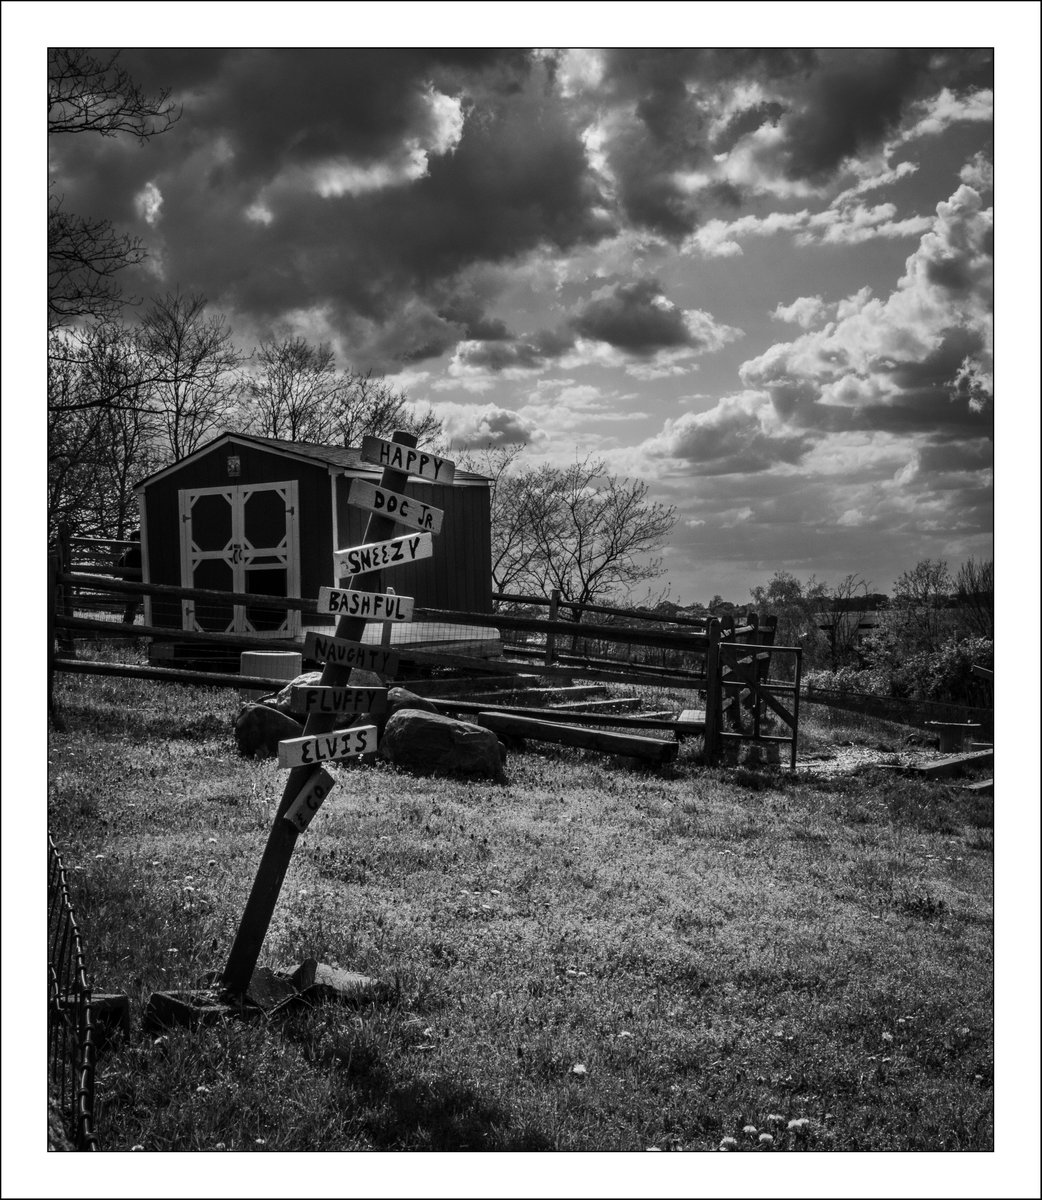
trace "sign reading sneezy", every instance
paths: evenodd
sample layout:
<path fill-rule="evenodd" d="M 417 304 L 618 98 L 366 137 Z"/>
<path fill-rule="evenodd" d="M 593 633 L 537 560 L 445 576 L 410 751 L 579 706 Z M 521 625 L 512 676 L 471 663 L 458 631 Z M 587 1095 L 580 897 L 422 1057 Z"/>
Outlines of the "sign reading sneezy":
<path fill-rule="evenodd" d="M 371 543 L 334 552 L 334 575 L 338 579 L 344 576 L 353 576 L 400 564 L 406 564 L 433 556 L 433 536 L 429 533 L 417 533 L 381 542 Z"/>
<path fill-rule="evenodd" d="M 388 517 L 402 525 L 434 534 L 440 532 L 444 514 L 442 510 L 426 504 L 414 498 L 376 486 L 362 479 L 353 479 L 348 494 L 348 503 L 379 515 Z"/>
<path fill-rule="evenodd" d="M 438 457 L 429 452 L 409 447 L 366 434 L 362 439 L 361 456 L 364 461 L 386 468 L 391 468 L 438 483 L 453 484 L 455 467 L 453 462 Z"/>
<path fill-rule="evenodd" d="M 358 618 L 369 621 L 389 621 L 402 622 L 411 620 L 415 599 L 390 593 L 371 593 L 348 589 L 320 587 L 318 599 L 318 612 Z"/>
<path fill-rule="evenodd" d="M 280 741 L 278 745 L 278 764 L 283 768 L 315 765 L 319 763 L 345 759 L 376 751 L 378 738 L 376 725 L 365 725 L 329 733 Z"/>

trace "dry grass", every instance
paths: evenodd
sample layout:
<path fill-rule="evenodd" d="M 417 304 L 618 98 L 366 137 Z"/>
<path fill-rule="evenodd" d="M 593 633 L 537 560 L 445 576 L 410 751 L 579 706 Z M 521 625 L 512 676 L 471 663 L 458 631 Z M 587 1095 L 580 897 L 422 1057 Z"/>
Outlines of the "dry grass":
<path fill-rule="evenodd" d="M 260 961 L 278 967 L 311 956 L 393 982 L 391 1003 L 308 1012 L 278 1024 L 237 1024 L 131 1040 L 104 1053 L 99 1070 L 99 1129 L 107 1149 L 162 1149 L 711 1150 L 816 1150 L 989 1150 L 992 1146 L 992 847 L 990 798 L 872 770 L 839 777 L 756 768 L 706 769 L 692 740 L 674 765 L 660 770 L 555 747 L 511 757 L 506 786 L 414 777 L 385 766 L 341 770 L 339 785 L 297 847 Z M 91 968 L 100 989 L 129 991 L 135 1009 L 156 989 L 187 988 L 224 963 L 285 777 L 271 763 L 240 760 L 229 733 L 237 702 L 232 692 L 76 676 L 57 680 L 67 731 L 51 735 L 48 822 L 72 872 Z M 804 739 L 810 753 L 861 737 L 885 746 L 899 735 L 859 718 L 831 730 L 811 712 Z"/>

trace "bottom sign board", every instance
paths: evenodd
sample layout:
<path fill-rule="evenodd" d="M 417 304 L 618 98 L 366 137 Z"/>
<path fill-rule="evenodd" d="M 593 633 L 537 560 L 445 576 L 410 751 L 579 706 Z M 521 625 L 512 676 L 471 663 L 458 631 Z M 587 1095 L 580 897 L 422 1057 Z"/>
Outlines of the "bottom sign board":
<path fill-rule="evenodd" d="M 363 754 L 376 752 L 378 743 L 378 734 L 376 725 L 364 725 L 317 735 L 308 736 L 280 741 L 278 745 L 278 763 L 281 768 L 291 768 L 350 758 Z"/>
<path fill-rule="evenodd" d="M 335 784 L 333 777 L 320 767 L 308 780 L 282 817 L 300 832 L 304 831 Z"/>
<path fill-rule="evenodd" d="M 307 659 L 338 666 L 356 668 L 387 676 L 396 675 L 398 668 L 398 654 L 393 650 L 318 633 L 311 631 L 305 635 L 304 655 Z"/>

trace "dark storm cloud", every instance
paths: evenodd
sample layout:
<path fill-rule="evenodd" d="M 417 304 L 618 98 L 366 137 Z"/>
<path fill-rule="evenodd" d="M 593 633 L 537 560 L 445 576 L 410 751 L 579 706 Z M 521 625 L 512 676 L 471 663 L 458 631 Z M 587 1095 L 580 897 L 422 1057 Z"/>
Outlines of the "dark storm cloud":
<path fill-rule="evenodd" d="M 722 132 L 717 135 L 713 144 L 713 153 L 722 153 L 731 150 L 740 138 L 758 129 L 764 124 L 776 125 L 779 119 L 786 111 L 784 106 L 776 101 L 765 101 L 740 110 L 730 119 Z"/>
<path fill-rule="evenodd" d="M 680 309 L 665 301 L 658 283 L 652 280 L 640 280 L 632 283 L 616 285 L 611 294 L 591 300 L 571 321 L 571 325 L 581 336 L 606 343 L 638 357 L 649 357 L 661 350 L 700 345 L 687 327 Z"/>
<path fill-rule="evenodd" d="M 691 234 L 714 210 L 734 202 L 735 194 L 702 189 L 694 197 L 679 184 L 677 174 L 711 167 L 713 155 L 730 153 L 742 139 L 767 124 L 777 126 L 782 138 L 762 165 L 795 180 L 819 184 L 828 180 L 848 157 L 875 150 L 908 117 L 910 106 L 949 87 L 956 94 L 990 85 L 991 57 L 987 50 L 869 49 L 665 49 L 657 50 L 614 50 L 607 53 L 604 90 L 609 97 L 632 104 L 633 120 L 615 133 L 606 151 L 616 182 L 620 204 L 630 222 L 674 240 Z M 743 83 L 755 85 L 768 96 L 734 113 L 710 135 L 710 115 L 719 111 L 721 97 Z"/>
<path fill-rule="evenodd" d="M 72 210 L 107 216 L 145 238 L 152 257 L 133 285 L 143 293 L 179 284 L 265 324 L 290 311 L 323 308 L 334 325 L 359 335 L 359 320 L 393 324 L 404 307 L 419 300 L 432 312 L 431 329 L 415 329 L 400 349 L 402 361 L 441 354 L 460 338 L 503 339 L 507 332 L 464 287 L 458 302 L 454 294 L 459 273 L 473 263 L 507 261 L 546 244 L 561 250 L 593 242 L 616 229 L 597 207 L 602 199 L 588 168 L 578 116 L 560 104 L 543 65 L 523 51 L 128 51 L 124 61 L 148 91 L 169 88 L 185 108 L 180 123 L 146 145 L 81 137 L 53 140 L 52 171 Z M 155 227 L 144 226 L 134 199 L 148 183 L 164 198 Z M 323 171 L 334 178 L 319 195 Z"/>
<path fill-rule="evenodd" d="M 555 360 L 574 345 L 574 336 L 564 331 L 553 331 L 545 330 L 528 339 L 475 341 L 460 348 L 460 361 L 469 368 L 497 372 L 509 370 L 533 371 L 540 369 Z"/>

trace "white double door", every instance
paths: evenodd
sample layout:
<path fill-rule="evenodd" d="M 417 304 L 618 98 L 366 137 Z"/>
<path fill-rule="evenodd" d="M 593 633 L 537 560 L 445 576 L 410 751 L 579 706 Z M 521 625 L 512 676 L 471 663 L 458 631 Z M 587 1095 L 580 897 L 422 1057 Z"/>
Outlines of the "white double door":
<path fill-rule="evenodd" d="M 299 597 L 300 589 L 297 481 L 179 490 L 182 587 L 279 597 Z M 183 627 L 187 630 L 266 636 L 298 636 L 300 632 L 300 611 L 219 600 L 183 600 Z"/>

